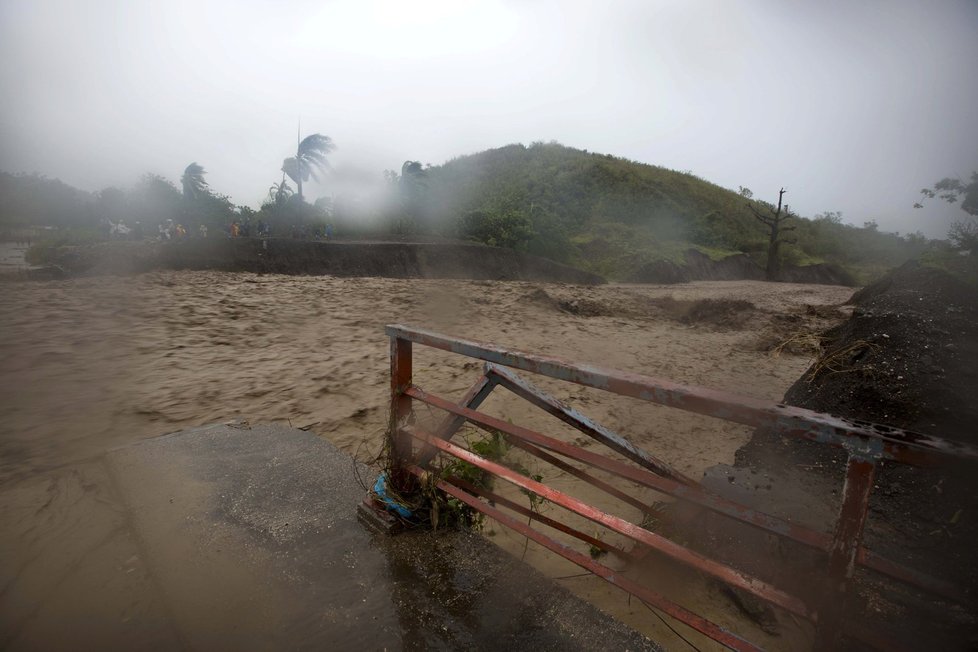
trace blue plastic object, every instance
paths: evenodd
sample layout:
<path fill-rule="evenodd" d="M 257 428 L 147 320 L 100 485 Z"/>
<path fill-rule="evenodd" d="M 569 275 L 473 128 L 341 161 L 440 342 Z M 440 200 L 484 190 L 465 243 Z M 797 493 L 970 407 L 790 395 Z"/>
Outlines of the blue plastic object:
<path fill-rule="evenodd" d="M 396 513 L 400 516 L 406 518 L 410 518 L 413 513 L 402 504 L 394 500 L 387 492 L 386 486 L 387 482 L 387 475 L 382 473 L 378 477 L 373 487 L 373 492 L 377 497 L 380 502 L 384 504 L 387 509 Z"/>

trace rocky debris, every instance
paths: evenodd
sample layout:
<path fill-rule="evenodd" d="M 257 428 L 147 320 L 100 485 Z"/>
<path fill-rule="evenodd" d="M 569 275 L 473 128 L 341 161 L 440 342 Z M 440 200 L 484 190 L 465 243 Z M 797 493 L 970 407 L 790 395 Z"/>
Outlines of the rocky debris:
<path fill-rule="evenodd" d="M 824 354 L 807 373 L 788 390 L 784 400 L 792 405 L 978 444 L 978 367 L 978 289 L 938 269 L 926 268 L 912 261 L 891 272 L 875 283 L 856 292 L 849 302 L 855 306 L 850 320 L 824 334 Z"/>

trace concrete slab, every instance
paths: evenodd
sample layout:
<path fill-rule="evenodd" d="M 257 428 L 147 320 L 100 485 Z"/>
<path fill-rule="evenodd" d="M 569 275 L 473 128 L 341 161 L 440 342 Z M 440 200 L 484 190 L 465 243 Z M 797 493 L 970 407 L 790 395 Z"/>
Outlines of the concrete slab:
<path fill-rule="evenodd" d="M 133 563 L 146 570 L 170 627 L 156 641 L 156 649 L 415 649 L 652 650 L 658 647 L 471 533 L 405 533 L 392 538 L 374 534 L 356 520 L 356 507 L 363 494 L 352 459 L 325 441 L 307 433 L 275 426 L 236 427 L 220 424 L 160 437 L 107 453 L 106 462 L 127 513 L 132 542 L 139 552 Z"/>

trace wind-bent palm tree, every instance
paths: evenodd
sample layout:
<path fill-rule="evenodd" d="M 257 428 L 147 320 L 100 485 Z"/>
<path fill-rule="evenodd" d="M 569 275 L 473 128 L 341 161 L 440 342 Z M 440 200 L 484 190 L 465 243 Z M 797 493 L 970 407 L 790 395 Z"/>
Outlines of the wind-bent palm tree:
<path fill-rule="evenodd" d="M 181 178 L 181 182 L 184 196 L 190 199 L 195 199 L 200 197 L 209 193 L 208 184 L 204 179 L 206 172 L 204 168 L 195 162 L 187 166 Z"/>
<path fill-rule="evenodd" d="M 269 190 L 269 198 L 273 200 L 276 205 L 280 205 L 285 203 L 293 193 L 285 178 L 284 172 L 281 183 L 273 183 Z"/>
<path fill-rule="evenodd" d="M 297 184 L 297 194 L 300 200 L 303 200 L 302 185 L 303 181 L 307 181 L 311 178 L 318 181 L 317 172 L 321 173 L 329 167 L 326 155 L 335 149 L 335 145 L 330 137 L 315 133 L 298 142 L 296 155 L 283 161 L 282 171 L 286 174 Z"/>

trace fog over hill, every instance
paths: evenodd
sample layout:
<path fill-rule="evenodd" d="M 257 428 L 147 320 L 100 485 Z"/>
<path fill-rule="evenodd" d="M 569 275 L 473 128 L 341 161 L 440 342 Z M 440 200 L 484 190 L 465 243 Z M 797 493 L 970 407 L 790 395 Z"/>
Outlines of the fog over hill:
<path fill-rule="evenodd" d="M 309 184 L 308 196 L 351 194 L 407 160 L 438 165 L 454 157 L 516 142 L 552 141 L 691 173 L 727 188 L 748 187 L 767 200 L 785 186 L 791 206 L 803 216 L 838 210 L 852 225 L 875 220 L 882 230 L 943 235 L 956 212 L 937 202 L 912 211 L 918 190 L 945 176 L 966 177 L 977 164 L 973 109 L 978 103 L 978 84 L 969 63 L 978 60 L 978 6 L 969 1 L 799 4 L 710 2 L 690 3 L 625 0 L 608 7 L 581 2 L 392 3 L 380 1 L 318 3 L 296 0 L 273 4 L 222 1 L 149 3 L 10 0 L 0 4 L 0 170 L 42 173 L 87 191 L 131 186 L 147 171 L 175 180 L 192 160 L 208 169 L 211 187 L 238 204 L 257 208 L 280 173 L 281 161 L 294 152 L 296 131 L 327 134 L 340 146 L 331 158 L 336 174 Z"/>

